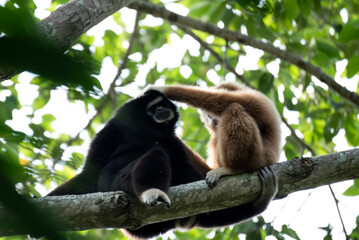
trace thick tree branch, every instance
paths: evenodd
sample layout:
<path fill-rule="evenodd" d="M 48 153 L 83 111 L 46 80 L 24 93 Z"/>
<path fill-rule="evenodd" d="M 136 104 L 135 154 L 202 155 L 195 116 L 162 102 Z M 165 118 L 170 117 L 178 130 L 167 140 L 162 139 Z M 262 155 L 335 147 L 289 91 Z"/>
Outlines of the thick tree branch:
<path fill-rule="evenodd" d="M 136 0 L 71 0 L 57 9 L 56 11 L 52 12 L 50 16 L 37 23 L 38 27 L 45 33 L 45 37 L 59 49 L 64 51 L 79 37 L 88 30 L 102 21 L 109 16 L 110 16 L 120 9 L 126 6 Z M 0 66 L 0 81 L 8 79 L 21 72 L 11 70 L 5 66 Z"/>
<path fill-rule="evenodd" d="M 159 6 L 146 2 L 140 1 L 136 1 L 131 4 L 128 7 L 162 18 L 169 21 L 175 25 L 192 28 L 198 30 L 226 39 L 228 41 L 233 41 L 259 49 L 263 50 L 263 51 L 295 65 L 304 70 L 308 73 L 316 77 L 321 81 L 325 83 L 333 90 L 359 107 L 359 95 L 349 91 L 344 87 L 340 85 L 332 78 L 326 74 L 319 68 L 292 53 L 280 49 L 275 47 L 271 44 L 260 41 L 252 37 L 244 35 L 238 32 L 232 31 L 224 28 L 220 28 L 215 25 L 207 23 L 177 14 Z"/>
<path fill-rule="evenodd" d="M 172 202 L 172 208 L 166 209 L 162 204 L 153 208 L 148 207 L 136 200 L 130 199 L 122 192 L 95 193 L 91 194 L 66 196 L 55 196 L 36 199 L 31 200 L 40 208 L 46 211 L 50 216 L 54 216 L 63 224 L 59 225 L 59 230 L 80 230 L 98 228 L 135 228 L 142 225 L 191 215 L 231 207 L 251 201 L 259 196 L 261 185 L 256 173 L 232 176 L 221 179 L 218 185 L 212 190 L 208 188 L 204 181 L 200 181 L 170 188 L 169 194 Z M 359 148 L 355 149 L 311 158 L 299 158 L 272 166 L 278 177 L 279 183 L 279 191 L 276 198 L 282 198 L 293 192 L 351 179 L 359 178 Z M 0 236 L 24 234 L 24 232 L 16 232 L 8 226 L 0 225 Z M 0 222 L 11 222 L 12 215 L 0 206 Z"/>

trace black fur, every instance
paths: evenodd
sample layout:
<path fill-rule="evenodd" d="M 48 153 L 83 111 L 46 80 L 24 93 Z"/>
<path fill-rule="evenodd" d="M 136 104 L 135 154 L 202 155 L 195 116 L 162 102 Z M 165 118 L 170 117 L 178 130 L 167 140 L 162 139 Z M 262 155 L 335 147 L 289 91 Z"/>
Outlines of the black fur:
<path fill-rule="evenodd" d="M 96 136 L 90 147 L 83 171 L 75 177 L 57 188 L 48 195 L 62 195 L 121 190 L 125 192 L 131 197 L 140 197 L 141 193 L 152 188 L 160 189 L 167 194 L 169 187 L 204 179 L 203 172 L 190 163 L 190 157 L 183 142 L 175 134 L 175 126 L 179 116 L 175 105 L 159 92 L 151 90 L 143 95 L 122 105 L 115 115 Z M 272 172 L 266 168 L 261 170 L 261 179 L 264 187 L 261 197 L 255 202 L 224 210 L 197 215 L 191 226 L 208 227 L 218 227 L 236 223 L 254 216 L 263 211 L 271 200 L 276 191 L 276 179 Z M 126 233 L 132 236 L 143 238 L 154 237 L 176 227 L 176 221 L 171 220 L 164 222 L 147 225 L 135 230 L 125 229 Z M 172 120 L 159 123 L 154 120 L 155 116 L 160 118 L 169 116 L 167 112 L 162 112 L 162 107 L 172 110 L 175 114 Z M 164 98 L 148 109 L 148 104 L 159 97 Z M 191 221 L 183 220 L 177 222 L 186 224 Z M 161 106 L 159 109 L 154 107 Z"/>

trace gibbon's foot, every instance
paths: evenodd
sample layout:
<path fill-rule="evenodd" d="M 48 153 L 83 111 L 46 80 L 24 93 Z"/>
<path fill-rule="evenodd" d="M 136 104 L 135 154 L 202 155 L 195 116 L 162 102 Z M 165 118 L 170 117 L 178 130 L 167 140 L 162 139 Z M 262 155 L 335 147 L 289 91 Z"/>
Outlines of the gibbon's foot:
<path fill-rule="evenodd" d="M 228 168 L 224 167 L 220 167 L 215 169 L 214 169 L 208 172 L 207 171 L 206 178 L 206 182 L 209 188 L 212 188 L 217 185 L 219 178 L 226 175 L 230 175 L 235 173 L 234 171 Z"/>
<path fill-rule="evenodd" d="M 262 191 L 260 197 L 256 200 L 254 204 L 258 206 L 267 206 L 269 203 L 274 198 L 278 191 L 278 180 L 276 175 L 272 169 L 271 167 L 262 167 L 259 171 L 259 175 L 258 175 L 262 183 Z"/>
<path fill-rule="evenodd" d="M 143 192 L 140 197 L 140 200 L 147 205 L 153 207 L 159 203 L 161 202 L 165 203 L 166 207 L 169 208 L 171 207 L 171 202 L 169 198 L 166 193 L 160 190 L 161 189 L 151 188 L 153 189 L 149 189 Z"/>

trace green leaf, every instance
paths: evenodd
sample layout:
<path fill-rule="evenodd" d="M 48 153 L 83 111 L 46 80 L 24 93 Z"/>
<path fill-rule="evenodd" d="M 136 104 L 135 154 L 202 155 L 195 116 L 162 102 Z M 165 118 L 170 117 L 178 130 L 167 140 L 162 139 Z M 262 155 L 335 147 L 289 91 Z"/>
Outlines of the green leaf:
<path fill-rule="evenodd" d="M 297 3 L 299 7 L 300 11 L 300 13 L 304 15 L 304 16 L 308 16 L 310 14 L 312 6 L 312 1 L 310 0 L 297 0 Z"/>
<path fill-rule="evenodd" d="M 53 132 L 54 130 L 51 125 L 51 123 L 55 120 L 57 119 L 51 114 L 46 114 L 42 116 L 43 121 L 42 122 L 40 125 L 41 126 L 47 131 Z"/>
<path fill-rule="evenodd" d="M 331 110 L 332 109 L 327 108 L 323 108 L 321 109 L 317 109 L 313 111 L 309 112 L 310 113 L 306 116 L 308 117 L 316 119 L 327 119 L 328 116 Z"/>
<path fill-rule="evenodd" d="M 269 92 L 273 86 L 274 78 L 274 77 L 271 73 L 267 72 L 266 72 L 260 77 L 258 84 L 258 90 L 259 90 L 265 94 Z"/>
<path fill-rule="evenodd" d="M 284 233 L 295 239 L 300 240 L 299 236 L 297 234 L 294 230 L 290 228 L 286 225 L 282 225 L 282 233 Z"/>
<path fill-rule="evenodd" d="M 0 64 L 12 69 L 16 69 L 22 71 L 26 70 L 40 75 L 54 82 L 58 85 L 63 85 L 74 88 L 79 87 L 86 91 L 90 91 L 96 93 L 95 87 L 99 88 L 98 80 L 90 75 L 94 73 L 89 70 L 89 66 L 82 63 L 82 59 L 71 57 L 64 54 L 45 38 L 36 27 L 34 19 L 27 17 L 29 13 L 23 9 L 18 9 L 10 10 L 6 8 L 0 7 L 0 31 L 6 32 L 7 36 L 0 38 Z"/>
<path fill-rule="evenodd" d="M 348 114 L 348 115 L 345 119 L 344 130 L 345 128 L 345 136 L 348 142 L 351 146 L 357 146 L 359 142 L 359 130 L 358 132 L 359 127 L 359 123 L 356 112 L 352 114 Z"/>
<path fill-rule="evenodd" d="M 34 101 L 32 105 L 33 109 L 36 110 L 43 108 L 48 102 L 50 99 L 51 93 L 51 89 L 43 89 L 39 90 L 39 95 Z"/>
<path fill-rule="evenodd" d="M 343 194 L 343 195 L 350 196 L 355 196 L 359 195 L 359 179 L 355 179 L 354 182 L 354 184 L 347 189 Z"/>
<path fill-rule="evenodd" d="M 194 3 L 193 1 L 189 7 L 190 12 L 190 16 L 197 17 L 201 17 L 206 16 L 207 11 L 209 11 L 211 7 L 211 2 L 209 1 L 195 1 Z"/>
<path fill-rule="evenodd" d="M 359 39 L 359 19 L 355 19 L 357 20 L 348 21 L 343 27 L 343 28 L 340 33 L 338 39 L 338 41 L 343 43 L 347 43 L 350 41 Z"/>
<path fill-rule="evenodd" d="M 340 56 L 339 53 L 338 49 L 332 42 L 322 39 L 316 39 L 316 43 L 318 50 L 326 54 L 328 57 L 333 58 L 338 58 Z"/>
<path fill-rule="evenodd" d="M 331 115 L 325 125 L 323 133 L 325 140 L 327 143 L 331 142 L 333 137 L 336 136 L 340 129 L 341 122 L 342 116 L 339 112 L 334 113 L 336 114 Z"/>
<path fill-rule="evenodd" d="M 346 73 L 348 78 L 352 78 L 359 70 L 359 55 L 357 56 L 355 56 L 349 59 L 348 63 L 346 67 L 346 71 L 347 71 Z"/>
<path fill-rule="evenodd" d="M 5 100 L 5 102 L 1 102 L 0 100 L 0 122 L 4 122 L 7 120 L 12 119 L 12 111 L 20 106 L 17 98 L 13 95 L 9 95 Z"/>
<path fill-rule="evenodd" d="M 296 19 L 299 13 L 299 9 L 297 4 L 297 0 L 285 0 L 284 3 L 284 11 L 286 15 L 289 19 Z"/>

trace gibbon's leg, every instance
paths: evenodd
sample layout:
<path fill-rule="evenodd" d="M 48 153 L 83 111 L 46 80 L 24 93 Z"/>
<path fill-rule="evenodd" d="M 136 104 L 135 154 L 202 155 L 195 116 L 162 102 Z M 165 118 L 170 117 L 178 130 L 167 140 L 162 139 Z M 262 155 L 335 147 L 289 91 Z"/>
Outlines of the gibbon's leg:
<path fill-rule="evenodd" d="M 163 201 L 168 209 L 171 203 L 169 198 L 166 193 L 167 192 L 171 182 L 171 170 L 169 157 L 165 151 L 159 148 L 155 148 L 150 150 L 138 160 L 132 170 L 131 176 L 132 180 L 132 185 L 136 194 L 141 201 L 150 206 L 154 206 Z M 135 239 L 151 238 L 167 232 L 175 227 L 175 220 L 168 221 L 151 224 L 143 226 L 137 229 L 124 229 L 122 230 L 125 235 Z"/>
<path fill-rule="evenodd" d="M 150 206 L 155 206 L 160 202 L 164 202 L 167 208 L 170 208 L 171 203 L 169 198 L 166 193 L 170 187 L 172 174 L 171 169 L 169 155 L 165 151 L 160 148 L 155 148 L 150 150 L 137 161 L 132 171 L 132 182 L 134 190 L 137 195 L 141 201 Z"/>
<path fill-rule="evenodd" d="M 263 148 L 259 130 L 255 121 L 245 110 L 239 103 L 233 103 L 224 110 L 221 116 L 218 120 L 217 131 L 217 141 L 216 145 L 218 168 L 212 170 L 207 173 L 206 181 L 209 187 L 211 188 L 216 185 L 218 180 L 221 176 L 241 173 L 245 171 L 254 171 L 265 165 L 263 157 Z"/>
<path fill-rule="evenodd" d="M 209 166 L 213 169 L 219 168 L 220 167 L 218 161 L 217 143 L 217 135 L 214 131 L 211 135 L 209 142 L 207 144 L 207 162 Z"/>
<path fill-rule="evenodd" d="M 111 191 L 116 191 L 120 190 L 125 192 L 132 197 L 136 197 L 132 184 L 131 172 L 136 162 L 135 161 L 128 163 L 125 158 L 116 158 L 111 161 L 105 165 L 101 172 L 98 182 L 98 191 L 102 192 Z"/>
<path fill-rule="evenodd" d="M 259 198 L 253 202 L 245 204 L 235 207 L 217 211 L 206 213 L 201 214 L 197 216 L 197 222 L 195 226 L 204 228 L 221 227 L 229 225 L 238 223 L 249 219 L 263 212 L 267 207 L 271 201 L 275 196 L 278 190 L 278 185 L 277 178 L 275 174 L 270 167 L 264 167 L 259 170 L 259 177 L 261 181 L 262 185 L 262 190 Z"/>

